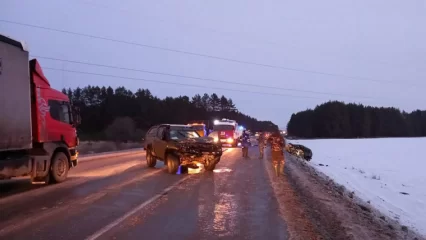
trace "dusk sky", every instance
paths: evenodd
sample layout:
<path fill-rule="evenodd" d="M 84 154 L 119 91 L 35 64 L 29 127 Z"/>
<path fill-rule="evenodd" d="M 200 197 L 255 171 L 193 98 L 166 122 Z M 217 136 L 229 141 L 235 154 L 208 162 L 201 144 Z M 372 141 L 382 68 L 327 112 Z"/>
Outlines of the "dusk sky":
<path fill-rule="evenodd" d="M 218 0 L 212 1 L 178 0 L 39 0 L 0 0 L 0 33 L 28 43 L 31 55 L 114 66 L 122 68 L 135 69 L 237 83 L 232 84 L 116 69 L 43 59 L 39 59 L 42 67 L 97 73 L 134 78 L 130 79 L 91 75 L 46 69 L 44 71 L 54 88 L 96 85 L 117 87 L 124 86 L 134 91 L 139 88 L 147 88 L 158 97 L 214 93 L 231 97 L 239 110 L 260 120 L 270 120 L 284 128 L 292 113 L 310 108 L 329 100 L 339 100 L 377 106 L 394 106 L 406 111 L 426 108 L 426 0 L 299 0 L 295 1 L 279 0 Z M 134 43 L 129 44 L 51 31 L 4 22 L 9 21 L 57 29 Z M 201 86 L 182 86 L 144 81 L 135 79 L 144 79 Z M 238 83 L 268 86 L 264 88 L 244 85 Z"/>

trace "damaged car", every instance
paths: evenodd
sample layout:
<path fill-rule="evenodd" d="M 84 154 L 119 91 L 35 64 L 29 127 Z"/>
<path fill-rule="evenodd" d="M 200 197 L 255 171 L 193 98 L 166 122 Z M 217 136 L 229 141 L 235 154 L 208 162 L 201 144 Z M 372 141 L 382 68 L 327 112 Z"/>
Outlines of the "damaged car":
<path fill-rule="evenodd" d="M 146 151 L 146 161 L 148 167 L 155 167 L 158 160 L 159 161 L 163 161 L 166 166 L 169 173 L 173 174 L 177 173 L 179 166 L 183 166 L 189 168 L 198 168 L 201 163 L 207 171 L 213 171 L 220 160 L 222 155 L 222 148 L 220 144 L 215 142 L 213 138 L 209 137 L 200 137 L 196 130 L 192 126 L 172 124 L 160 124 L 149 129 L 145 138 L 144 148 Z"/>
<path fill-rule="evenodd" d="M 311 160 L 313 155 L 311 149 L 310 149 L 305 146 L 297 144 L 293 144 L 289 143 L 286 146 L 286 151 L 291 154 L 295 156 L 300 157 L 306 160 L 306 161 L 310 161 Z"/>

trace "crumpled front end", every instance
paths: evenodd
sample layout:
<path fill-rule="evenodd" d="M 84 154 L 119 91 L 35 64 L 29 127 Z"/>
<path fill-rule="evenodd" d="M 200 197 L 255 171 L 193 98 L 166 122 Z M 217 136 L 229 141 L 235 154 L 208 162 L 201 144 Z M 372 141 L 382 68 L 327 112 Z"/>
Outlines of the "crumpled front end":
<path fill-rule="evenodd" d="M 285 150 L 289 153 L 298 157 L 301 157 L 306 160 L 309 161 L 311 160 L 313 155 L 312 150 L 303 145 L 293 144 L 289 143 L 288 145 L 287 143 Z"/>
<path fill-rule="evenodd" d="M 207 164 L 212 161 L 219 162 L 223 152 L 220 145 L 208 142 L 203 142 L 195 141 L 191 139 L 179 142 L 178 152 L 181 163 L 181 165 L 196 165 L 197 162 L 203 164 Z"/>

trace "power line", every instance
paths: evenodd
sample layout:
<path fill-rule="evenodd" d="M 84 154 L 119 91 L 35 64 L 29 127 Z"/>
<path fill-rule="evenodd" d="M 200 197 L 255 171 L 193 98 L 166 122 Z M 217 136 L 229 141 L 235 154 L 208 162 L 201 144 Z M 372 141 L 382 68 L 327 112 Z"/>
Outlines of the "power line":
<path fill-rule="evenodd" d="M 301 69 L 281 66 L 261 63 L 240 60 L 217 56 L 210 55 L 199 53 L 186 51 L 175 49 L 156 46 L 121 40 L 98 36 L 82 33 L 75 32 L 66 30 L 47 27 L 25 23 L 1 19 L 0 18 L 0 22 L 29 27 L 68 34 L 102 40 L 137 46 L 159 50 L 166 51 L 183 54 L 206 58 L 238 63 L 258 66 L 277 69 L 313 74 L 335 77 L 339 77 L 357 80 L 371 82 L 402 85 L 407 86 L 407 83 L 401 83 L 390 81 L 373 79 L 369 78 L 330 73 L 318 71 Z"/>
<path fill-rule="evenodd" d="M 143 18 L 152 20 L 153 19 L 157 22 L 161 22 L 167 24 L 173 24 L 179 26 L 183 26 L 189 28 L 195 29 L 217 34 L 219 36 L 232 37 L 244 35 L 246 36 L 245 41 L 257 42 L 258 43 L 277 46 L 277 47 L 290 46 L 294 47 L 298 47 L 301 45 L 293 44 L 289 44 L 287 41 L 284 45 L 283 42 L 273 41 L 262 38 L 262 39 L 258 38 L 259 36 L 245 32 L 236 32 L 219 30 L 214 28 L 210 28 L 202 27 L 197 25 L 179 22 L 174 21 L 172 22 L 164 20 L 164 19 L 152 16 L 142 16 Z M 81 4 L 85 4 L 98 9 L 123 12 L 127 14 L 137 14 L 140 18 L 140 12 L 127 9 L 123 9 L 117 8 L 107 5 L 84 1 L 78 3 Z M 365 58 L 359 58 L 359 56 L 347 55 L 352 60 L 361 61 L 365 61 Z M 378 60 L 374 61 L 379 64 L 386 65 L 394 66 L 396 64 L 391 64 L 390 62 Z M 295 21 L 306 21 L 309 19 L 295 18 L 287 18 L 287 20 Z M 253 39 L 257 37 L 257 40 Z"/>
<path fill-rule="evenodd" d="M 221 36 L 229 37 L 233 35 L 233 37 L 237 36 L 241 37 L 241 35 L 246 35 L 245 40 L 269 45 L 274 45 L 278 47 L 289 46 L 295 47 L 299 47 L 301 45 L 293 44 L 290 45 L 287 41 L 283 46 L 283 43 L 281 42 L 264 39 L 259 39 L 257 35 L 252 34 L 245 32 L 236 32 L 219 30 L 214 28 L 210 28 L 202 27 L 197 25 L 179 22 L 173 21 L 174 22 L 167 21 L 161 18 L 150 16 L 141 16 L 149 19 L 154 19 L 155 21 L 164 23 L 177 25 L 209 32 L 213 32 Z M 85 4 L 95 8 L 100 9 L 123 12 L 127 14 L 131 13 L 132 14 L 137 14 L 140 18 L 140 12 L 127 9 L 117 8 L 107 5 L 85 1 L 81 1 L 80 4 Z M 365 61 L 365 58 L 359 58 L 359 56 L 351 55 L 346 55 L 352 60 L 361 61 Z M 288 20 L 295 21 L 293 20 L 300 21 L 310 21 L 311 23 L 318 23 L 316 22 L 312 22 L 310 20 L 301 18 L 285 18 Z M 375 62 L 384 65 L 388 65 L 392 66 L 396 65 L 386 61 L 375 60 Z M 253 38 L 257 38 L 259 40 L 254 40 Z"/>
<path fill-rule="evenodd" d="M 160 72 L 151 71 L 139 69 L 130 68 L 94 63 L 84 62 L 80 61 L 63 59 L 36 55 L 32 55 L 32 57 L 43 59 L 59 61 L 86 65 L 116 69 L 147 73 L 160 75 L 178 77 L 206 81 L 214 82 L 231 84 L 235 85 L 255 87 L 271 89 L 276 89 L 290 91 L 309 93 L 338 96 L 349 97 L 362 98 L 369 99 L 373 99 L 375 98 L 363 96 L 349 95 L 335 93 L 322 92 L 288 88 L 273 86 L 268 86 L 255 84 L 236 82 L 207 78 L 188 76 L 175 74 Z"/>
<path fill-rule="evenodd" d="M 71 70 L 58 69 L 58 68 L 43 67 L 43 69 L 75 73 L 90 75 L 115 78 L 131 80 L 137 81 L 141 81 L 157 83 L 165 84 L 182 86 L 193 87 L 208 89 L 223 90 L 228 91 L 248 93 L 265 95 L 269 95 L 300 98 L 319 99 L 324 100 L 324 98 L 313 97 L 305 96 L 290 95 L 286 94 L 272 93 L 267 92 L 251 91 L 236 89 L 225 88 L 217 87 L 210 87 L 199 85 L 183 83 L 170 82 L 157 80 L 153 80 L 147 79 L 121 76 L 106 74 L 87 72 Z"/>
<path fill-rule="evenodd" d="M 98 9 L 104 9 L 119 12 L 123 12 L 127 14 L 133 14 L 146 19 L 153 19 L 157 22 L 161 22 L 167 24 L 171 24 L 185 27 L 209 32 L 213 32 L 219 34 L 223 36 L 238 35 L 246 35 L 248 41 L 253 41 L 253 38 L 257 38 L 259 36 L 245 32 L 236 32 L 226 31 L 220 30 L 213 28 L 202 27 L 197 25 L 180 22 L 172 21 L 166 21 L 161 18 L 150 16 L 141 16 L 140 12 L 127 9 L 120 8 L 116 8 L 109 5 L 102 4 L 84 1 L 81 1 L 80 4 L 85 4 Z M 279 45 L 279 43 L 277 42 L 263 39 L 255 41 L 260 43 L 267 44 Z M 299 20 L 305 20 L 307 19 L 302 19 L 288 18 L 282 17 L 290 21 Z"/>

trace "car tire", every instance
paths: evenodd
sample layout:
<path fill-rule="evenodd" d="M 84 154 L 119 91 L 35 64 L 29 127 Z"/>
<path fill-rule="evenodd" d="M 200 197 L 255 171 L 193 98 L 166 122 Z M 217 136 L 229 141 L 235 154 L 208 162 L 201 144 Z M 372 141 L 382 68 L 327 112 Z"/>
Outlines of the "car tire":
<path fill-rule="evenodd" d="M 176 174 L 178 170 L 180 164 L 179 163 L 179 159 L 175 156 L 171 154 L 168 154 L 166 157 L 166 159 L 167 169 L 170 174 Z"/>
<path fill-rule="evenodd" d="M 60 183 L 66 180 L 69 170 L 69 160 L 65 153 L 61 152 L 56 152 L 52 158 L 51 164 L 49 172 L 48 181 L 51 183 Z"/>
<path fill-rule="evenodd" d="M 215 169 L 216 165 L 219 161 L 221 159 L 214 159 L 214 160 L 207 162 L 204 166 L 205 170 L 208 171 L 213 171 Z"/>
<path fill-rule="evenodd" d="M 146 152 L 146 162 L 148 167 L 153 168 L 156 166 L 157 159 L 152 155 L 151 149 L 148 149 Z"/>

